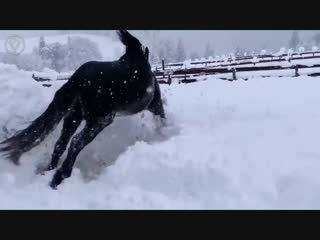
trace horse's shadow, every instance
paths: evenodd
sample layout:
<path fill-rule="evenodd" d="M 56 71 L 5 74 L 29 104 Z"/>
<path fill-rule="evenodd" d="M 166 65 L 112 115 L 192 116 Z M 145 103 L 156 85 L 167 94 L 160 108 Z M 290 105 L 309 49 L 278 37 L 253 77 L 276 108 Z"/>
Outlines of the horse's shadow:
<path fill-rule="evenodd" d="M 176 126 L 168 119 L 169 125 L 161 130 L 161 133 L 157 132 L 156 128 L 157 124 L 154 120 L 152 114 L 145 112 L 142 114 L 138 114 L 133 116 L 116 118 L 113 124 L 103 130 L 94 140 L 91 144 L 89 144 L 80 154 L 74 166 L 80 170 L 85 180 L 91 180 L 97 177 L 109 166 L 115 163 L 119 156 L 126 151 L 128 147 L 133 146 L 136 142 L 141 141 L 152 143 L 164 141 L 170 138 L 170 137 L 178 134 L 179 128 Z"/>

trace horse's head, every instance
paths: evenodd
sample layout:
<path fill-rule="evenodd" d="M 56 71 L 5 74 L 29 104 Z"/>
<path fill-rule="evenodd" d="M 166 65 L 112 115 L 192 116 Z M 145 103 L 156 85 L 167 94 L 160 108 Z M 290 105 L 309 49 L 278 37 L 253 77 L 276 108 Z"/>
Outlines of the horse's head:
<path fill-rule="evenodd" d="M 126 46 L 126 50 L 125 54 L 120 58 L 123 59 L 130 59 L 138 62 L 149 63 L 149 51 L 148 47 L 144 47 L 140 42 L 138 39 L 131 35 L 128 31 L 124 30 L 120 30 L 116 33 L 118 33 L 119 38 L 124 45 Z"/>

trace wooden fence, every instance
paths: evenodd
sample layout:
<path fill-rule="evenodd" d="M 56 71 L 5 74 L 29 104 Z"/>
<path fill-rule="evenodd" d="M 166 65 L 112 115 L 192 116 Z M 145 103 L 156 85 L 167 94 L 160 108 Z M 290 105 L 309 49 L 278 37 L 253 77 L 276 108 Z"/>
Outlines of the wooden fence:
<path fill-rule="evenodd" d="M 189 62 L 187 67 L 185 63 L 170 63 L 166 64 L 163 60 L 161 65 L 153 66 L 153 70 L 160 84 L 171 84 L 172 82 L 185 83 L 190 83 L 198 81 L 199 77 L 214 75 L 219 79 L 233 81 L 238 79 L 239 73 L 259 72 L 266 71 L 270 74 L 279 71 L 279 77 L 281 75 L 279 70 L 291 70 L 293 78 L 300 75 L 300 70 L 307 69 L 312 70 L 311 73 L 304 74 L 310 76 L 320 76 L 320 51 L 308 51 L 297 53 L 276 55 L 269 55 L 246 56 L 231 58 L 226 59 L 228 60 L 198 61 Z M 40 77 L 33 74 L 33 79 L 39 82 L 49 82 L 53 80 L 68 80 L 68 76 L 58 77 L 55 79 L 51 79 L 48 77 Z M 309 60 L 314 60 L 312 64 L 306 64 L 304 63 Z M 43 83 L 43 86 L 50 87 L 51 83 Z M 264 77 L 268 77 L 268 73 L 262 76 Z M 247 80 L 250 78 L 241 78 Z M 224 74 L 224 77 L 219 76 Z"/>

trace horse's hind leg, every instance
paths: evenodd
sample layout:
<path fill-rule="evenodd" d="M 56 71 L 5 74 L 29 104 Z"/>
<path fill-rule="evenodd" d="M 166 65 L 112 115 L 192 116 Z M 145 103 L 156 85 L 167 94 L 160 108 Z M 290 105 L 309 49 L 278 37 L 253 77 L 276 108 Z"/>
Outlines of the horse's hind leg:
<path fill-rule="evenodd" d="M 95 137 L 107 126 L 113 122 L 113 116 L 110 116 L 107 120 L 101 121 L 88 121 L 85 126 L 81 132 L 74 136 L 69 147 L 67 156 L 61 167 L 56 172 L 50 184 L 51 188 L 56 188 L 63 180 L 63 179 L 67 178 L 71 176 L 73 166 L 78 155 L 84 147 L 94 140 Z"/>
<path fill-rule="evenodd" d="M 77 102 L 71 111 L 64 119 L 64 121 L 60 137 L 59 138 L 55 145 L 52 155 L 51 161 L 45 169 L 42 169 L 42 173 L 44 171 L 49 171 L 55 169 L 57 166 L 60 158 L 63 154 L 66 149 L 67 146 L 69 141 L 72 136 L 76 131 L 82 121 L 82 115 L 81 111 L 80 106 Z"/>

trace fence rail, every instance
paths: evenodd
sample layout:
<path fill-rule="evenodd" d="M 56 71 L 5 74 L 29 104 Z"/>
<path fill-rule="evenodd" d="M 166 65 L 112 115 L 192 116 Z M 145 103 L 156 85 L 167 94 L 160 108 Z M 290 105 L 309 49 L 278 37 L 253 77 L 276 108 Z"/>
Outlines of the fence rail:
<path fill-rule="evenodd" d="M 225 60 L 220 59 L 220 60 L 191 61 L 190 64 L 195 66 L 198 65 L 224 63 L 228 63 L 226 64 L 222 64 L 220 65 L 228 66 L 232 65 L 249 64 L 253 64 L 252 60 L 257 59 L 259 64 L 260 63 L 267 62 L 272 62 L 287 61 L 287 59 L 291 60 L 295 60 L 313 58 L 320 58 L 320 51 L 305 51 L 307 52 L 303 52 L 297 53 L 295 52 L 291 54 L 270 54 L 251 56 L 244 56 L 238 57 L 240 56 L 233 58 L 229 57 Z M 178 62 L 180 63 L 169 63 L 165 64 L 165 69 L 173 67 L 183 67 L 184 63 L 182 62 Z M 158 69 L 162 69 L 164 68 L 159 66 L 161 65 L 157 65 L 156 68 Z M 243 61 L 247 61 L 247 62 L 243 63 Z M 237 63 L 231 63 L 233 62 L 239 62 Z"/>
<path fill-rule="evenodd" d="M 278 76 L 282 76 L 281 73 L 284 70 L 292 70 L 292 76 L 296 77 L 300 75 L 300 70 L 308 69 L 312 71 L 303 75 L 315 77 L 316 76 L 320 76 L 320 51 L 308 51 L 306 52 L 288 54 L 282 54 L 249 56 L 230 58 L 226 61 L 221 60 L 211 61 L 199 61 L 189 62 L 188 66 L 184 63 L 170 63 L 166 64 L 163 60 L 160 68 L 160 65 L 153 66 L 153 71 L 157 78 L 160 84 L 170 84 L 175 81 L 179 83 L 190 83 L 198 81 L 199 77 L 213 75 L 220 79 L 232 81 L 238 79 L 239 74 L 244 73 L 261 72 L 266 71 L 270 74 L 264 74 L 262 77 L 274 76 L 277 71 L 279 72 Z M 71 75 L 67 76 L 64 74 L 54 79 L 47 77 L 42 74 L 38 77 L 33 73 L 32 78 L 39 82 L 48 82 L 56 80 L 67 80 Z M 43 86 L 50 87 L 51 83 L 43 83 Z M 311 59 L 311 63 L 307 63 L 305 62 Z M 247 80 L 250 79 L 245 77 L 241 79 Z"/>

